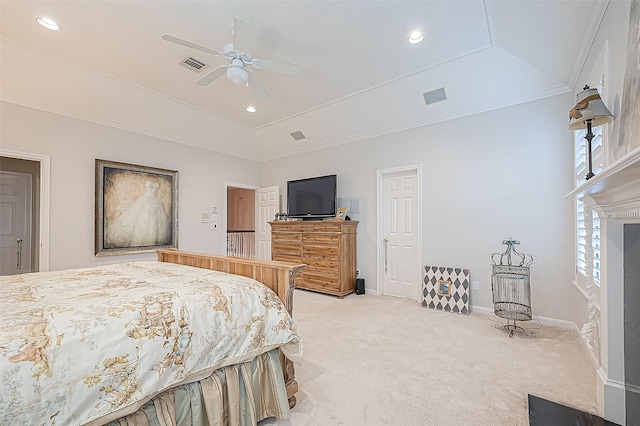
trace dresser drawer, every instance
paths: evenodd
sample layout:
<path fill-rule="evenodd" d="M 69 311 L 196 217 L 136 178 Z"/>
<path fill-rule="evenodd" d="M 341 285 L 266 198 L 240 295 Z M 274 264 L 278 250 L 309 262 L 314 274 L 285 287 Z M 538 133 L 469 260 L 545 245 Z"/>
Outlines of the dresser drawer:
<path fill-rule="evenodd" d="M 340 233 L 341 231 L 341 225 L 336 223 L 327 222 L 325 223 L 316 224 L 308 225 L 302 225 L 301 227 L 303 232 L 308 233 L 306 232 L 313 233 L 321 232 Z"/>
<path fill-rule="evenodd" d="M 307 233 L 303 235 L 303 243 L 306 245 L 328 245 L 337 246 L 340 240 L 340 236 L 337 234 L 326 234 L 322 233 L 318 234 Z"/>
<path fill-rule="evenodd" d="M 303 263 L 302 259 L 300 256 L 290 255 L 285 254 L 276 252 L 272 252 L 272 260 L 286 262 L 299 264 Z"/>
<path fill-rule="evenodd" d="M 331 282 L 338 282 L 340 274 L 339 274 L 337 269 L 331 269 L 319 268 L 313 265 L 306 265 L 308 266 L 304 269 L 304 273 L 309 277 L 318 280 L 323 280 Z"/>
<path fill-rule="evenodd" d="M 272 258 L 276 258 L 273 256 L 287 256 L 301 258 L 303 253 L 300 245 L 293 244 L 281 242 L 272 242 Z"/>
<path fill-rule="evenodd" d="M 339 269 L 339 259 L 326 259 L 314 257 L 304 256 L 302 258 L 302 262 L 308 265 L 307 269 L 311 268 L 316 269 L 328 271 L 334 271 L 337 276 Z"/>
<path fill-rule="evenodd" d="M 305 271 L 303 274 L 303 280 L 302 282 L 304 287 L 308 287 L 314 289 L 321 290 L 328 289 L 336 291 L 340 290 L 338 280 L 320 275 L 310 274 Z"/>
<path fill-rule="evenodd" d="M 299 245 L 302 241 L 302 233 L 289 233 L 285 232 L 283 233 L 272 233 L 272 243 L 281 242 L 286 242 Z"/>
<path fill-rule="evenodd" d="M 293 231 L 300 232 L 301 230 L 301 226 L 296 226 L 295 224 L 291 223 L 280 223 L 276 222 L 274 223 L 270 223 L 272 230 L 273 233 L 278 232 L 289 232 Z"/>
<path fill-rule="evenodd" d="M 303 245 L 303 257 L 315 258 L 322 259 L 339 259 L 339 248 L 334 246 L 317 246 Z"/>

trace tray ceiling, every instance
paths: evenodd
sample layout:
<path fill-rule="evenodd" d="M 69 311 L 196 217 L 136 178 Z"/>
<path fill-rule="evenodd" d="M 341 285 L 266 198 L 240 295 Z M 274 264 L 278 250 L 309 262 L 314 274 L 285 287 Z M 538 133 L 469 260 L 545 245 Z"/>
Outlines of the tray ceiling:
<path fill-rule="evenodd" d="M 0 2 L 2 47 L 2 99 L 248 158 L 263 160 L 361 139 L 571 91 L 607 2 L 593 1 L 300 1 L 4 1 Z M 235 16 L 251 23 L 250 47 L 253 57 L 300 64 L 304 71 L 297 77 L 258 70 L 253 71 L 272 95 L 268 100 L 260 99 L 252 89 L 231 83 L 224 76 L 203 87 L 194 82 L 209 70 L 226 63 L 224 58 L 164 41 L 161 35 L 170 34 L 220 50 L 232 40 L 231 26 Z M 444 87 L 447 99 L 429 106 L 424 103 L 423 93 Z M 36 16 L 48 16 L 63 26 L 60 32 L 47 31 L 35 23 Z M 189 56 L 209 66 L 198 74 L 178 64 Z M 417 28 L 426 35 L 420 44 L 409 44 L 406 37 Z M 296 142 L 289 134 L 300 130 L 307 138 Z M 247 113 L 246 106 L 255 105 L 257 112 Z"/>

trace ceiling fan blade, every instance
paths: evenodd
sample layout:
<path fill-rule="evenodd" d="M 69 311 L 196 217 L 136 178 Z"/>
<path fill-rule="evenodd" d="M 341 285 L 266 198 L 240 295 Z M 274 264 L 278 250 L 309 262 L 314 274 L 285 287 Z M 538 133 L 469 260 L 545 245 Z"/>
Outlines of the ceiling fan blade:
<path fill-rule="evenodd" d="M 299 65 L 273 61 L 269 60 L 259 59 L 254 59 L 250 62 L 255 68 L 267 71 L 271 71 L 291 75 L 296 76 L 301 75 L 302 71 L 302 67 Z"/>
<path fill-rule="evenodd" d="M 256 76 L 255 74 L 247 70 L 248 74 L 248 86 L 254 90 L 255 90 L 259 97 L 265 100 L 269 99 L 271 95 Z"/>
<path fill-rule="evenodd" d="M 167 41 L 187 47 L 202 51 L 214 55 L 219 56 L 223 56 L 223 53 L 215 49 L 187 40 L 168 34 L 166 34 L 161 37 L 166 41 Z"/>
<path fill-rule="evenodd" d="M 250 36 L 251 25 L 246 21 L 240 18 L 234 17 L 233 22 L 233 46 L 235 51 L 241 54 L 245 53 L 248 47 Z"/>
<path fill-rule="evenodd" d="M 205 86 L 209 84 L 216 79 L 220 77 L 226 73 L 227 66 L 223 65 L 214 69 L 196 81 L 196 84 L 203 86 Z"/>

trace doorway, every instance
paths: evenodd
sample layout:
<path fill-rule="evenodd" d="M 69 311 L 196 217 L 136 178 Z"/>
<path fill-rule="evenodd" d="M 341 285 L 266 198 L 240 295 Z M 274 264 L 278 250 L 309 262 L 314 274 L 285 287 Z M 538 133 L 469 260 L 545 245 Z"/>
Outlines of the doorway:
<path fill-rule="evenodd" d="M 0 275 L 9 275 L 48 270 L 48 214 L 42 213 L 48 210 L 48 182 L 49 157 L 0 149 L 0 210 Z"/>
<path fill-rule="evenodd" d="M 30 173 L 8 171 L 4 169 L 5 163 L 0 168 L 0 275 L 12 275 L 33 272 L 32 260 L 35 255 L 35 248 L 36 242 L 32 235 L 35 229 L 33 218 L 33 210 L 34 200 L 32 194 L 33 187 L 32 183 L 37 177 Z M 37 164 L 33 167 L 37 170 Z"/>
<path fill-rule="evenodd" d="M 420 185 L 421 179 L 421 165 L 390 169 L 377 171 L 378 209 L 378 293 L 417 300 L 420 296 L 422 273 L 421 212 L 422 206 Z"/>
<path fill-rule="evenodd" d="M 255 189 L 227 186 L 227 255 L 248 258 L 255 258 Z"/>
<path fill-rule="evenodd" d="M 226 223 L 227 243 L 227 255 L 253 258 L 261 260 L 271 260 L 271 228 L 268 222 L 275 219 L 275 214 L 280 211 L 280 199 L 278 186 L 260 188 L 256 186 L 243 185 L 239 184 L 225 183 L 226 199 L 226 209 L 227 219 Z"/>

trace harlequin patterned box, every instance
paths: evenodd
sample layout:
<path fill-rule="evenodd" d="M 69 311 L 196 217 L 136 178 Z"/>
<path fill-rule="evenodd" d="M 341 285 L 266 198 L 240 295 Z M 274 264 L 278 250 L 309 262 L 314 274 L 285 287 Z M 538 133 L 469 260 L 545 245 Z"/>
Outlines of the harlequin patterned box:
<path fill-rule="evenodd" d="M 422 296 L 422 306 L 433 309 L 465 314 L 469 314 L 469 291 L 470 281 L 468 269 L 432 266 L 425 266 L 425 276 L 423 281 Z"/>

